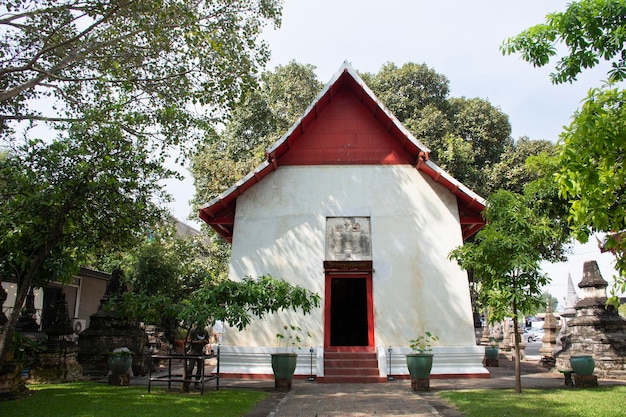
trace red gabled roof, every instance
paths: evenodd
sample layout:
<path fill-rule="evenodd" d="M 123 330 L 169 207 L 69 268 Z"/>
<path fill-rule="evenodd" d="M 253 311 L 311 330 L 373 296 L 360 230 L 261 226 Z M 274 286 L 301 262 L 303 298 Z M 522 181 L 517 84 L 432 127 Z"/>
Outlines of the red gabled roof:
<path fill-rule="evenodd" d="M 228 241 L 232 242 L 233 230 L 237 197 L 282 165 L 375 164 L 410 164 L 450 190 L 457 198 L 463 237 L 467 239 L 483 227 L 485 223 L 481 216 L 486 201 L 428 159 L 429 150 L 404 127 L 377 98 L 348 63 L 344 63 L 339 70 L 301 117 L 266 153 L 266 161 L 227 190 L 199 210 L 200 217 Z"/>

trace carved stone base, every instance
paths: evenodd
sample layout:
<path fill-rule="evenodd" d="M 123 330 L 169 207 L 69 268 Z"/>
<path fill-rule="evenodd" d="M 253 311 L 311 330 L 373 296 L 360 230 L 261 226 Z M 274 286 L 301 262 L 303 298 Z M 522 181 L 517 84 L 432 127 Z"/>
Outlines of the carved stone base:
<path fill-rule="evenodd" d="M 576 387 L 579 388 L 597 388 L 598 386 L 597 376 L 595 375 L 578 375 L 574 374 L 574 382 Z"/>
<path fill-rule="evenodd" d="M 49 351 L 40 353 L 38 365 L 31 369 L 31 382 L 38 383 L 62 383 L 76 381 L 82 378 L 82 368 L 77 361 L 77 355 L 78 351 L 76 348 L 68 349 L 64 352 L 54 351 L 49 347 Z"/>
<path fill-rule="evenodd" d="M 21 376 L 23 368 L 22 364 L 11 362 L 5 363 L 4 367 L 0 369 L 0 401 L 13 400 L 30 395 L 30 391 L 26 388 L 25 383 Z"/>
<path fill-rule="evenodd" d="M 429 378 L 426 378 L 422 379 L 411 379 L 411 386 L 413 391 L 429 391 L 430 389 L 430 380 Z"/>
<path fill-rule="evenodd" d="M 290 391 L 292 387 L 292 379 L 290 378 L 275 378 L 275 390 L 278 391 Z"/>
<path fill-rule="evenodd" d="M 122 386 L 127 386 L 129 385 L 130 375 L 129 373 L 119 374 L 112 374 L 114 373 L 108 375 L 108 381 L 109 385 Z"/>
<path fill-rule="evenodd" d="M 488 367 L 499 367 L 499 359 L 485 359 L 485 366 Z"/>

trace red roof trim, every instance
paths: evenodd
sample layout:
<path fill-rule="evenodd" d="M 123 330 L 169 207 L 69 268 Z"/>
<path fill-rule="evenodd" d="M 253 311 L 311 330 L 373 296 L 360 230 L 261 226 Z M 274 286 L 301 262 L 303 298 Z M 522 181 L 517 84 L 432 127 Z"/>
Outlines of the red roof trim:
<path fill-rule="evenodd" d="M 370 110 L 373 117 L 383 123 L 385 127 L 402 145 L 410 154 L 414 155 L 416 169 L 423 172 L 435 181 L 448 189 L 458 200 L 463 238 L 467 239 L 483 227 L 485 223 L 480 214 L 485 207 L 485 201 L 428 159 L 429 149 L 416 139 L 391 113 L 378 99 L 348 63 L 345 62 L 339 70 L 301 117 L 279 140 L 266 151 L 266 161 L 232 187 L 214 199 L 205 206 L 199 209 L 200 218 L 212 227 L 228 241 L 232 242 L 236 198 L 273 171 L 279 168 L 279 160 L 290 148 L 291 143 L 306 131 L 309 125 L 315 121 L 323 108 L 331 102 L 336 91 L 346 84 Z M 469 223 L 467 219 L 473 219 Z"/>

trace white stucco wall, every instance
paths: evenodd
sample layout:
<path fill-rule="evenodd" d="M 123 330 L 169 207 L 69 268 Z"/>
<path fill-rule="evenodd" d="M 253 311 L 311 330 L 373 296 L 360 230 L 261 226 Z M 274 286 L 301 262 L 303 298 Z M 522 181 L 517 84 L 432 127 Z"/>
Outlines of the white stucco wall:
<path fill-rule="evenodd" d="M 438 335 L 442 346 L 475 346 L 469 293 L 466 273 L 446 257 L 451 250 L 462 243 L 456 199 L 449 191 L 409 165 L 349 166 L 282 166 L 238 198 L 233 242 L 230 274 L 232 279 L 270 274 L 324 295 L 324 259 L 326 216 L 371 216 L 375 341 L 376 346 L 408 346 L 408 340 L 427 329 Z M 254 320 L 243 333 L 229 327 L 224 337 L 224 345 L 247 346 L 274 346 L 277 342 L 275 336 L 283 323 L 297 324 L 310 333 L 312 338 L 304 340 L 303 347 L 323 345 L 323 306 L 308 316 L 290 312 L 280 313 L 260 321 Z"/>

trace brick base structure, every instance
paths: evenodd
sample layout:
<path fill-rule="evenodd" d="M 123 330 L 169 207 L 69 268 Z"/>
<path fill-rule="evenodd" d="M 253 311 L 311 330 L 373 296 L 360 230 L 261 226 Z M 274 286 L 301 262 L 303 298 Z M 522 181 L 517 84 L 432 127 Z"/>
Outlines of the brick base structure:
<path fill-rule="evenodd" d="M 111 373 L 108 377 L 108 381 L 109 385 L 124 386 L 129 386 L 130 374 L 128 373 L 119 374 Z"/>
<path fill-rule="evenodd" d="M 429 378 L 419 379 L 413 379 L 412 377 L 411 382 L 411 386 L 413 391 L 429 391 L 430 389 L 430 380 Z"/>
<path fill-rule="evenodd" d="M 574 381 L 575 387 L 580 388 L 597 388 L 598 386 L 597 376 L 595 375 L 578 375 L 574 374 Z"/>
<path fill-rule="evenodd" d="M 275 378 L 275 390 L 278 391 L 290 391 L 292 387 L 292 379 L 290 378 Z"/>
<path fill-rule="evenodd" d="M 485 366 L 488 367 L 499 367 L 499 359 L 485 359 Z"/>

